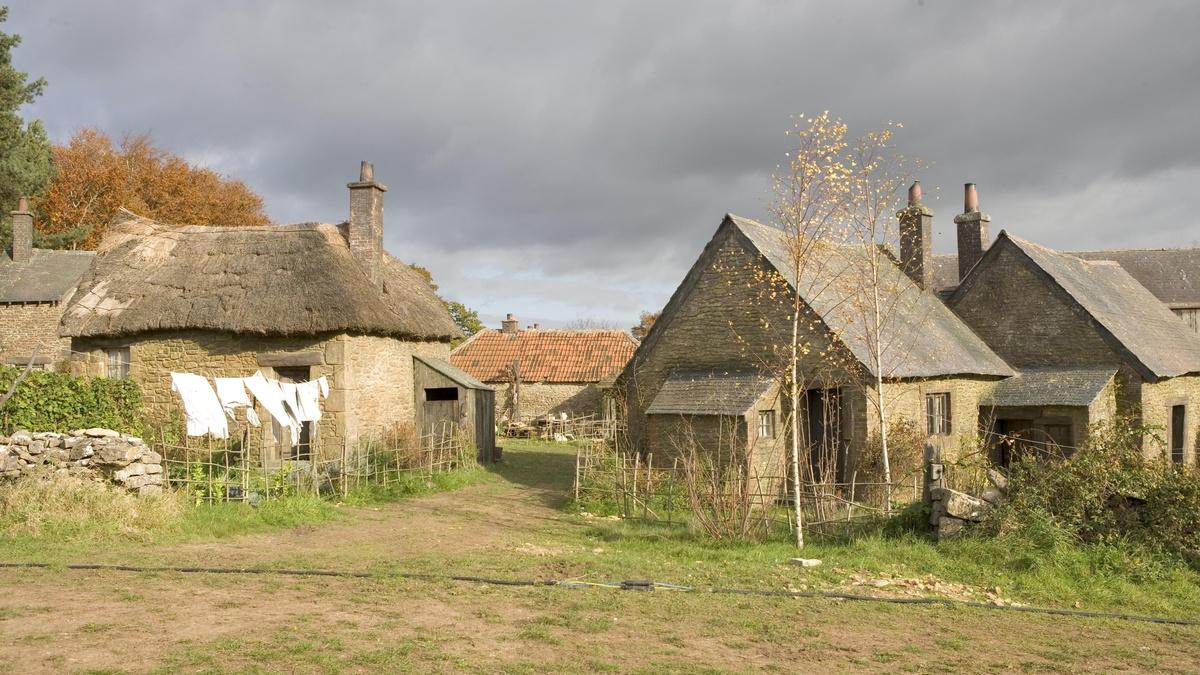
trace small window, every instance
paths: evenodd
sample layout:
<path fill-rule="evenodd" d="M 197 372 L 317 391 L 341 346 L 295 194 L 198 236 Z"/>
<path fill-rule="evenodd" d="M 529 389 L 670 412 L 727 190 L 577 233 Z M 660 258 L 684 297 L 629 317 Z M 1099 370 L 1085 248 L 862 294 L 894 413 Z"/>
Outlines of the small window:
<path fill-rule="evenodd" d="M 759 412 L 758 429 L 758 438 L 774 438 L 775 434 L 775 412 L 771 410 Z"/>
<path fill-rule="evenodd" d="M 459 399 L 458 387 L 441 387 L 437 388 L 425 388 L 426 401 L 455 401 Z"/>
<path fill-rule="evenodd" d="M 1185 459 L 1185 431 L 1186 409 L 1185 405 L 1175 405 L 1171 409 L 1170 431 L 1171 457 L 1172 461 L 1178 464 L 1182 464 Z"/>
<path fill-rule="evenodd" d="M 130 347 L 116 348 L 106 349 L 107 368 L 106 373 L 107 377 L 117 379 L 126 379 L 129 377 L 130 357 Z"/>
<path fill-rule="evenodd" d="M 951 431 L 950 394 L 946 393 L 926 394 L 927 422 L 927 434 L 931 436 L 936 435 L 949 435 Z"/>

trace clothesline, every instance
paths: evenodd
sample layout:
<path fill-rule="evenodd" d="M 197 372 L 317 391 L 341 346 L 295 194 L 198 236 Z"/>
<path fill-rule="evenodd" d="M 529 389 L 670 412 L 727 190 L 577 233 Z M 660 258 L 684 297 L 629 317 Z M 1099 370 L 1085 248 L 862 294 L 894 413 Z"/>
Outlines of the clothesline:
<path fill-rule="evenodd" d="M 214 377 L 215 390 L 206 377 L 192 373 L 171 372 L 172 390 L 178 394 L 184 407 L 188 436 L 210 436 L 221 439 L 228 437 L 228 421 L 236 419 L 236 410 L 245 408 L 247 420 L 252 426 L 259 426 L 260 421 L 254 409 L 254 401 L 261 405 L 278 427 L 289 429 L 291 443 L 294 447 L 299 441 L 302 424 L 321 420 L 320 399 L 329 396 L 328 379 L 324 376 L 301 383 L 282 382 L 267 378 L 259 371 L 249 377 Z"/>

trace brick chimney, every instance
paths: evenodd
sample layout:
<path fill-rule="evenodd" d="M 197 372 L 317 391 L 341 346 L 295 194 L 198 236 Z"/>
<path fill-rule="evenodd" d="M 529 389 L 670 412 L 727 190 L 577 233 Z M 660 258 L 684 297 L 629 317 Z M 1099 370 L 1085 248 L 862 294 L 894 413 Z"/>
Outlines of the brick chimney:
<path fill-rule="evenodd" d="M 934 274 L 932 252 L 932 227 L 933 211 L 922 203 L 922 193 L 919 181 L 915 181 L 909 189 L 907 206 L 896 214 L 899 221 L 900 249 L 901 268 L 922 290 L 932 290 Z"/>
<path fill-rule="evenodd" d="M 512 313 L 508 313 L 505 320 L 502 323 L 501 332 L 507 334 L 516 334 L 519 329 L 519 323 Z"/>
<path fill-rule="evenodd" d="M 348 225 L 347 238 L 350 251 L 370 279 L 377 284 L 382 284 L 380 269 L 382 265 L 383 245 L 383 194 L 388 189 L 374 180 L 372 164 L 362 160 L 359 181 L 348 183 L 350 194 L 350 213 Z"/>
<path fill-rule="evenodd" d="M 966 183 L 964 187 L 964 212 L 954 217 L 957 230 L 959 280 L 963 279 L 971 268 L 980 260 L 990 244 L 988 232 L 989 216 L 980 212 L 978 195 L 975 183 Z"/>
<path fill-rule="evenodd" d="M 27 197 L 21 196 L 16 209 L 11 214 L 12 235 L 11 258 L 14 262 L 26 262 L 32 257 L 33 215 L 29 209 Z"/>

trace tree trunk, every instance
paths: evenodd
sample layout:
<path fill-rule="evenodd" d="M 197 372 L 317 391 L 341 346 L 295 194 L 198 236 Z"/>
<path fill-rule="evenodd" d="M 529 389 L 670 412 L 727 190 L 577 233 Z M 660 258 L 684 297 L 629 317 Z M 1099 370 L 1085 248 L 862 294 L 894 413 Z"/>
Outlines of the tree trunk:
<path fill-rule="evenodd" d="M 792 327 L 792 339 L 790 361 L 789 393 L 791 406 L 790 416 L 791 420 L 790 438 L 791 442 L 791 479 L 794 504 L 794 535 L 797 548 L 802 548 L 804 544 L 803 521 L 801 495 L 800 462 L 800 419 L 798 415 L 800 392 L 800 387 L 798 374 L 799 340 L 799 307 L 797 302 L 793 308 Z"/>
<path fill-rule="evenodd" d="M 884 511 L 885 515 L 891 515 L 892 491 L 892 484 L 888 441 L 887 418 L 885 400 L 882 355 L 882 348 L 880 336 L 882 322 L 879 293 L 878 272 L 877 265 L 873 265 L 875 276 L 873 287 L 874 315 L 874 341 L 875 381 L 877 413 L 879 428 L 885 487 L 885 496 Z"/>

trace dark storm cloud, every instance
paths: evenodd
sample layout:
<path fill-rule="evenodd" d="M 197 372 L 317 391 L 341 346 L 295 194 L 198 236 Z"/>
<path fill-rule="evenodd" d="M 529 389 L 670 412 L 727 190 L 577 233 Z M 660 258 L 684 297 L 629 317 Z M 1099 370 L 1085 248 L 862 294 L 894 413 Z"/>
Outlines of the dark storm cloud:
<path fill-rule="evenodd" d="M 343 219 L 345 186 L 362 158 L 373 159 L 387 194 L 388 246 L 396 255 L 428 265 L 447 293 L 479 308 L 492 320 L 507 310 L 544 323 L 590 317 L 629 323 L 640 309 L 661 306 L 726 211 L 765 217 L 771 173 L 783 156 L 791 114 L 829 109 L 862 131 L 893 119 L 904 122 L 903 149 L 935 164 L 921 179 L 935 189 L 939 248 L 951 250 L 951 217 L 959 208 L 962 181 L 977 181 L 994 225 L 1054 246 L 1184 245 L 1200 237 L 1189 196 L 1199 178 L 1200 50 L 1190 36 L 1200 17 L 1194 3 L 958 3 L 929 0 L 878 4 L 813 2 L 395 3 L 158 3 L 24 2 L 13 5 L 8 29 L 24 34 L 17 65 L 49 79 L 47 94 L 32 110 L 60 140 L 78 126 L 95 124 L 112 133 L 151 131 L 160 144 L 246 181 L 262 194 L 277 221 Z"/>

